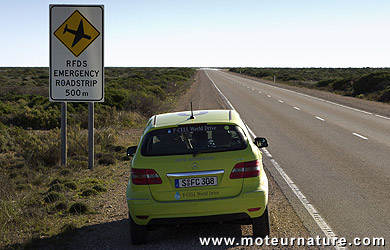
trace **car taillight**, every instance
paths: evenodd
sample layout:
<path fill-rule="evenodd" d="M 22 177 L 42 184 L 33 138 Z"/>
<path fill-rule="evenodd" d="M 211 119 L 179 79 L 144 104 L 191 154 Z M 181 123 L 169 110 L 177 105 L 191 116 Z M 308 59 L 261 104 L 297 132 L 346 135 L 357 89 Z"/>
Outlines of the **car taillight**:
<path fill-rule="evenodd" d="M 230 175 L 230 179 L 235 179 L 244 178 L 255 177 L 259 176 L 260 172 L 260 161 L 256 160 L 257 161 L 242 162 L 235 165 Z"/>
<path fill-rule="evenodd" d="M 132 168 L 131 171 L 131 176 L 133 184 L 138 185 L 158 184 L 161 184 L 162 182 L 161 178 L 159 176 L 155 170 L 149 169 L 136 169 Z"/>

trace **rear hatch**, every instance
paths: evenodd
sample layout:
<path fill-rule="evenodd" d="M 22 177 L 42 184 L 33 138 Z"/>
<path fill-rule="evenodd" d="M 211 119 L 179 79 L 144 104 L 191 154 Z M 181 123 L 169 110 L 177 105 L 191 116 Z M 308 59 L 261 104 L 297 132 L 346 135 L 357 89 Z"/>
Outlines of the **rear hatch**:
<path fill-rule="evenodd" d="M 242 189 L 243 179 L 231 179 L 230 176 L 235 164 L 249 160 L 253 160 L 254 156 L 241 129 L 235 125 L 227 125 L 193 125 L 190 127 L 183 127 L 167 128 L 153 131 L 145 137 L 142 147 L 142 168 L 155 170 L 161 179 L 163 183 L 149 186 L 152 195 L 155 200 L 163 202 L 175 201 L 196 200 L 212 199 L 233 197 L 239 195 Z M 205 139 L 207 145 L 200 143 L 201 139 Z M 204 134 L 198 134 L 197 132 L 206 132 L 203 130 L 209 130 Z M 189 154 L 185 152 L 193 152 Z"/>

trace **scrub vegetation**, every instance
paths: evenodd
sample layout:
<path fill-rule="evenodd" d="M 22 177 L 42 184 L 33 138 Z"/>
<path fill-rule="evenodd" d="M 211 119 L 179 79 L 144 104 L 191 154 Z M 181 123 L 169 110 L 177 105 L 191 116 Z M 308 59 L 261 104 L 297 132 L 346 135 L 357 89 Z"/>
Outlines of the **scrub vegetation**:
<path fill-rule="evenodd" d="M 34 246 L 36 239 L 49 238 L 62 233 L 66 233 L 89 222 L 103 210 L 105 196 L 109 195 L 110 188 L 118 182 L 118 176 L 128 175 L 129 158 L 125 156 L 126 148 L 137 143 L 147 118 L 153 114 L 169 111 L 175 107 L 176 101 L 191 85 L 195 70 L 190 68 L 105 68 L 105 103 L 95 103 L 95 167 L 92 171 L 87 169 L 87 147 L 88 107 L 87 103 L 67 103 L 68 113 L 68 159 L 66 168 L 60 165 L 60 103 L 49 102 L 48 97 L 49 73 L 47 68 L 0 68 L 0 223 L 0 248 L 16 249 Z M 119 183 L 124 186 L 128 183 Z"/>
<path fill-rule="evenodd" d="M 299 86 L 324 90 L 342 95 L 349 96 L 387 103 L 390 103 L 390 68 L 231 68 L 230 71 L 264 79 L 267 80 L 273 81 L 275 76 L 277 82 L 289 84 L 290 85 Z"/>

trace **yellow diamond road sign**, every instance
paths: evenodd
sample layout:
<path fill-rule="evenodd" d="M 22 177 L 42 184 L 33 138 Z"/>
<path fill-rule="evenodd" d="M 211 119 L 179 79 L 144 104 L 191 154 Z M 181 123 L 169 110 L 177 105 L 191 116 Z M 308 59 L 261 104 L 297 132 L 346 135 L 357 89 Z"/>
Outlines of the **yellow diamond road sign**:
<path fill-rule="evenodd" d="M 63 44 L 70 51 L 77 57 L 86 50 L 89 45 L 100 35 L 100 32 L 77 10 L 76 10 L 58 27 L 54 34 Z"/>

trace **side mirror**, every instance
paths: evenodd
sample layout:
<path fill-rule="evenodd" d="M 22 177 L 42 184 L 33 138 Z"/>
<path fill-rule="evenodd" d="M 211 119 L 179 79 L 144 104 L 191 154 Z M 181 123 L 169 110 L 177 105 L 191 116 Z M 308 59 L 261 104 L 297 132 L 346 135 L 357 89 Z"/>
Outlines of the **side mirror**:
<path fill-rule="evenodd" d="M 133 146 L 128 148 L 127 149 L 127 156 L 134 156 L 135 153 L 137 149 L 137 146 Z"/>
<path fill-rule="evenodd" d="M 268 147 L 268 143 L 266 138 L 258 137 L 256 137 L 254 143 L 258 148 Z"/>

